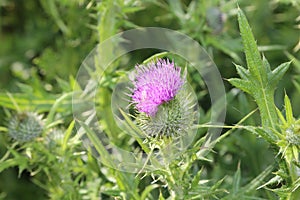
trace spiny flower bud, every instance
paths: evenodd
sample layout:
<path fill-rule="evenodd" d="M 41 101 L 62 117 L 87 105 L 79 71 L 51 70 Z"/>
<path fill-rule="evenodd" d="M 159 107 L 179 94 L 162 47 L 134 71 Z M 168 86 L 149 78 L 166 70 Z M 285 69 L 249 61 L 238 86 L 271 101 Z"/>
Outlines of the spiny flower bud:
<path fill-rule="evenodd" d="M 136 78 L 134 82 L 134 87 L 132 96 L 133 102 L 138 112 L 136 118 L 137 125 L 148 135 L 153 136 L 177 136 L 188 132 L 197 118 L 196 105 L 198 103 L 190 91 L 190 89 L 185 81 L 185 77 L 181 79 L 180 72 L 180 67 L 175 67 L 174 64 L 164 60 L 159 60 L 155 63 L 151 63 L 145 66 L 138 66 Z"/>
<path fill-rule="evenodd" d="M 300 144 L 300 120 L 299 120 L 294 123 L 296 124 L 292 124 L 289 128 L 287 128 L 285 132 L 286 132 L 286 139 L 290 144 L 299 146 Z"/>
<path fill-rule="evenodd" d="M 9 120 L 8 127 L 8 134 L 13 138 L 18 141 L 22 142 L 26 142 L 31 140 L 41 135 L 43 131 L 43 125 L 42 116 L 32 112 L 26 112 L 22 113 L 19 113 L 14 116 Z"/>

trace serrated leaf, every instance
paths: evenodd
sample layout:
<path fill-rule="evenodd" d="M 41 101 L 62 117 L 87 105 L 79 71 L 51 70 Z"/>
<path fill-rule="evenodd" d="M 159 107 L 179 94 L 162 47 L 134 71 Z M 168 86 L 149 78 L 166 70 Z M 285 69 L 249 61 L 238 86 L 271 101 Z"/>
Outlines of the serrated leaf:
<path fill-rule="evenodd" d="M 252 93 L 251 88 L 251 83 L 249 81 L 236 78 L 232 78 L 228 80 L 232 85 L 250 94 Z"/>
<path fill-rule="evenodd" d="M 266 70 L 263 65 L 259 51 L 257 45 L 246 17 L 241 9 L 239 9 L 238 12 L 238 21 L 244 47 L 246 57 L 247 65 L 251 74 L 262 84 L 267 83 L 267 75 Z"/>
<path fill-rule="evenodd" d="M 271 89 L 275 89 L 275 88 L 286 72 L 289 68 L 291 62 L 285 62 L 287 63 L 283 63 L 273 70 L 268 76 L 269 84 L 271 87 Z"/>
<path fill-rule="evenodd" d="M 249 78 L 249 71 L 247 70 L 243 67 L 239 65 L 235 65 L 237 71 L 239 75 L 242 79 L 248 80 Z"/>
<path fill-rule="evenodd" d="M 270 143 L 275 143 L 279 140 L 278 139 L 277 135 L 274 134 L 274 132 L 268 129 L 266 129 L 259 127 L 248 126 L 244 126 L 244 128 L 252 133 L 253 133 L 263 138 Z"/>
<path fill-rule="evenodd" d="M 270 64 L 269 63 L 265 56 L 263 54 L 263 60 L 262 58 L 263 65 L 267 72 L 269 73 L 271 70 Z"/>
<path fill-rule="evenodd" d="M 262 126 L 268 129 L 275 129 L 276 127 L 277 116 L 276 107 L 274 101 L 274 94 L 276 86 L 286 71 L 288 67 L 286 64 L 280 66 L 272 72 L 271 71 L 270 66 L 266 58 L 261 59 L 260 54 L 250 27 L 246 18 L 243 12 L 239 8 L 238 13 L 238 19 L 239 25 L 244 47 L 249 74 L 251 75 L 247 76 L 245 70 L 241 69 L 241 67 L 237 67 L 238 72 L 242 78 L 242 80 L 236 79 L 230 79 L 229 82 L 235 86 L 252 95 L 256 102 L 259 108 L 261 115 Z"/>

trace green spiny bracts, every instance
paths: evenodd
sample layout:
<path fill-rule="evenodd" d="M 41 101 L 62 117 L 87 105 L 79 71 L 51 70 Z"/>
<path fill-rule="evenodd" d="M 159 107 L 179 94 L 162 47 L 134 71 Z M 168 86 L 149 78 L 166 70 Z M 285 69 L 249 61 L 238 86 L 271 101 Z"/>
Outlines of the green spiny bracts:
<path fill-rule="evenodd" d="M 8 126 L 8 133 L 11 137 L 20 142 L 27 142 L 36 138 L 42 134 L 43 130 L 43 125 L 42 116 L 32 112 L 22 112 L 24 113 L 19 113 L 13 116 L 12 117 L 9 121 Z"/>
<path fill-rule="evenodd" d="M 300 146 L 300 120 L 297 120 L 297 121 L 288 128 L 287 128 L 285 132 L 286 134 L 286 139 L 288 142 L 289 143 L 293 145 Z"/>
<path fill-rule="evenodd" d="M 198 118 L 195 99 L 193 98 L 192 94 L 188 91 L 186 86 L 183 87 L 178 93 L 175 98 L 171 100 L 160 105 L 157 112 L 154 116 L 150 116 L 142 112 L 138 113 L 136 118 L 138 126 L 149 136 L 179 136 L 188 133 L 191 129 L 192 126 Z"/>

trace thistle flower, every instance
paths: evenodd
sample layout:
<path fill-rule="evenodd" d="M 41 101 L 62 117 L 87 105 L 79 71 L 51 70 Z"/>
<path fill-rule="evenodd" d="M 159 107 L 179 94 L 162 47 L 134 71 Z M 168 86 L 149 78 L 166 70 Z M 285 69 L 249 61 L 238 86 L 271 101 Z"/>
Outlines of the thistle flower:
<path fill-rule="evenodd" d="M 31 140 L 37 137 L 42 134 L 43 129 L 43 125 L 42 116 L 35 114 L 37 113 L 29 112 L 25 112 L 23 113 L 19 113 L 15 115 L 9 120 L 8 127 L 8 134 L 13 138 L 18 141 L 22 142 L 26 142 Z"/>
<path fill-rule="evenodd" d="M 140 65 L 136 67 L 136 76 L 133 82 L 134 87 L 132 90 L 133 93 L 131 97 L 137 111 L 136 120 L 137 124 L 147 135 L 154 136 L 176 136 L 188 132 L 198 116 L 196 111 L 197 100 L 192 94 L 185 80 L 185 75 L 181 78 L 181 68 L 174 65 L 174 62 L 170 62 L 169 60 L 159 60 L 155 63 L 150 63 L 146 65 Z"/>
<path fill-rule="evenodd" d="M 285 158 L 289 165 L 290 164 L 294 161 L 299 162 L 300 140 L 300 119 L 296 119 L 293 117 L 293 113 L 291 103 L 287 95 L 286 94 L 284 99 L 285 107 L 285 113 L 286 117 L 283 116 L 279 110 L 277 110 L 278 112 L 279 117 L 281 123 L 279 124 L 280 132 L 277 133 L 278 138 L 276 142 L 280 149 L 280 152 Z"/>
<path fill-rule="evenodd" d="M 180 77 L 181 68 L 174 66 L 174 62 L 170 62 L 169 60 L 159 60 L 155 63 L 153 62 L 146 65 L 147 66 L 141 65 L 136 66 L 136 79 L 134 82 L 134 88 L 132 97 L 133 103 L 135 103 L 138 111 L 143 112 L 150 116 L 154 116 L 158 110 L 158 106 L 173 99 L 184 83 L 184 80 Z"/>

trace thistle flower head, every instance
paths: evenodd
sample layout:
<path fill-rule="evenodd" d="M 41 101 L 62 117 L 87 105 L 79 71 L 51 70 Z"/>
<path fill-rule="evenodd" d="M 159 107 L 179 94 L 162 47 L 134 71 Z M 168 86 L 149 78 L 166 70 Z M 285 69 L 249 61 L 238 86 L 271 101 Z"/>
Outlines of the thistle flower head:
<path fill-rule="evenodd" d="M 42 116 L 32 112 L 25 112 L 23 113 L 19 113 L 15 115 L 9 120 L 8 127 L 8 134 L 13 138 L 18 141 L 22 142 L 26 142 L 31 140 L 37 137 L 42 134 L 44 128 L 43 125 Z"/>
<path fill-rule="evenodd" d="M 134 93 L 131 95 L 132 101 L 137 111 L 136 120 L 137 125 L 149 136 L 177 136 L 189 132 L 191 127 L 197 120 L 198 115 L 196 111 L 197 109 L 197 98 L 192 94 L 191 89 L 185 80 L 185 75 L 181 78 L 181 68 L 174 65 L 174 63 L 167 60 L 159 60 L 155 63 L 153 62 L 146 65 L 140 65 L 136 67 L 136 75 L 133 81 L 134 88 L 130 90 Z"/>
<path fill-rule="evenodd" d="M 279 127 L 281 131 L 280 134 L 279 132 L 280 136 L 277 140 L 276 143 L 280 149 L 280 153 L 284 156 L 288 164 L 290 164 L 295 161 L 299 164 L 299 160 L 300 140 L 300 119 L 295 119 L 293 116 L 293 112 L 292 108 L 291 103 L 288 96 L 286 94 L 284 98 L 285 114 L 285 118 L 279 110 L 277 110 L 278 115 L 280 120 Z"/>
<path fill-rule="evenodd" d="M 146 65 L 140 65 L 136 66 L 136 76 L 134 82 L 133 81 L 134 87 L 132 96 L 132 100 L 136 107 L 139 112 L 143 112 L 150 116 L 154 116 L 158 110 L 158 106 L 173 99 L 184 83 L 184 79 L 180 77 L 181 68 L 174 65 L 174 62 L 170 62 L 169 60 L 158 60 L 156 63 L 152 62 Z"/>

